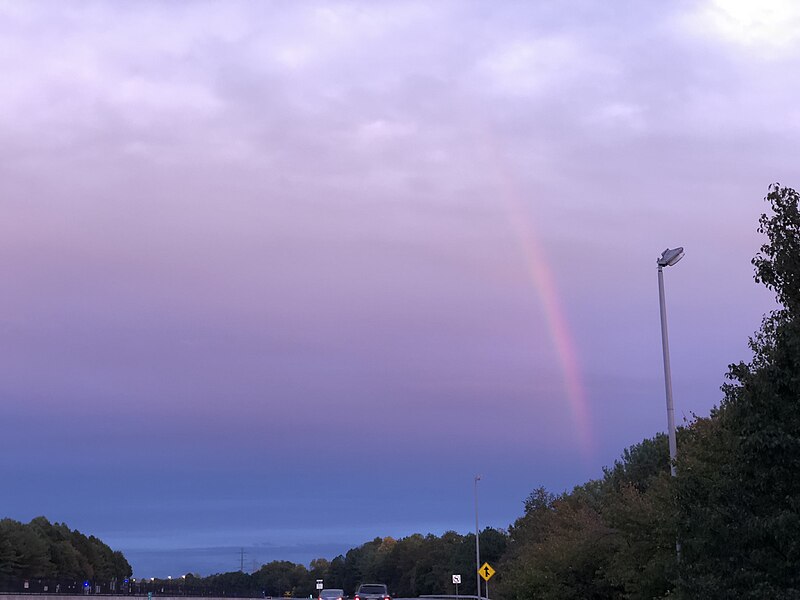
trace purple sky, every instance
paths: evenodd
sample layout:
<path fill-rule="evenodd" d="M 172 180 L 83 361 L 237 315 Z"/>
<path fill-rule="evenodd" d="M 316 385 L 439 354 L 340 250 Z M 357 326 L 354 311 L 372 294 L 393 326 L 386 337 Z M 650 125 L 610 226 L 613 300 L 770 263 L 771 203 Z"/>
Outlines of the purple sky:
<path fill-rule="evenodd" d="M 4 284 L 0 300 L 0 473 L 6 490 L 3 515 L 26 521 L 40 514 L 98 536 L 130 557 L 137 577 L 235 570 L 244 546 L 247 566 L 275 559 L 329 558 L 374 537 L 473 528 L 473 475 L 481 473 L 481 524 L 505 527 L 521 513 L 523 497 L 540 484 L 558 492 L 597 476 L 627 446 L 666 428 L 655 260 L 667 246 L 686 246 L 686 258 L 666 275 L 677 418 L 706 413 L 719 400 L 726 364 L 748 357 L 747 342 L 773 297 L 753 282 L 750 261 L 762 241 L 755 231 L 769 182 L 798 186 L 800 9 L 785 1 L 609 2 L 60 2 L 26 2 L 0 1 L 0 275 Z M 559 343 L 573 349 L 587 430 L 583 433 L 570 400 Z M 548 296 L 567 324 L 559 339 Z M 538 260 L 553 286 L 531 273 Z"/>

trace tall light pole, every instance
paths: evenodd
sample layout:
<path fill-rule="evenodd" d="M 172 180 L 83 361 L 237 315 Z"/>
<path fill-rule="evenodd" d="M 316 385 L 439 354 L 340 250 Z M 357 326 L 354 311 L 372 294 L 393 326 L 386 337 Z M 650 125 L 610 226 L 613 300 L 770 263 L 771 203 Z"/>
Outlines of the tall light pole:
<path fill-rule="evenodd" d="M 478 504 L 477 484 L 480 479 L 481 481 L 481 475 L 476 475 L 474 478 L 474 489 L 475 511 L 475 523 L 476 545 L 476 568 L 475 573 L 477 585 L 477 598 L 480 600 L 481 595 L 480 574 L 480 570 L 481 564 L 480 559 L 479 536 Z"/>
<path fill-rule="evenodd" d="M 677 450 L 673 400 L 668 336 L 663 275 L 663 267 L 674 266 L 684 255 L 683 247 L 672 249 L 666 249 L 657 261 L 658 270 L 659 295 L 664 371 L 668 427 L 668 433 L 670 460 L 670 470 L 673 477 L 677 476 Z"/>

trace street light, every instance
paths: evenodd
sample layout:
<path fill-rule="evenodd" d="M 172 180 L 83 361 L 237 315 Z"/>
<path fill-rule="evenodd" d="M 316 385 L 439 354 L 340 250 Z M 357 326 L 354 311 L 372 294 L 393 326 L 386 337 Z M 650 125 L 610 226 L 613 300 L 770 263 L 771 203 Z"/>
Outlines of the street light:
<path fill-rule="evenodd" d="M 663 274 L 663 267 L 674 266 L 684 255 L 683 247 L 672 249 L 666 249 L 657 261 L 659 290 L 660 312 L 665 385 L 668 426 L 668 433 L 670 460 L 670 472 L 674 478 L 677 474 L 677 451 L 672 388 L 669 348 Z"/>
<path fill-rule="evenodd" d="M 477 485 L 479 480 L 481 480 L 481 475 L 476 475 L 474 478 L 474 489 L 475 511 L 475 515 L 476 551 L 476 569 L 475 571 L 477 587 L 477 598 L 480 600 L 481 594 L 480 576 L 479 576 L 481 564 L 480 560 L 479 537 L 478 505 L 478 500 Z"/>

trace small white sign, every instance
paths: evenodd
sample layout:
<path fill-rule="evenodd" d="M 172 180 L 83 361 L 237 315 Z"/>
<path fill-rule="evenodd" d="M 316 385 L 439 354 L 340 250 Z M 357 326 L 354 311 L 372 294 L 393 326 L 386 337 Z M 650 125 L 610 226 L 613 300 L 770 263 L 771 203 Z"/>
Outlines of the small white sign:
<path fill-rule="evenodd" d="M 318 580 L 320 579 L 316 580 L 316 589 L 318 590 L 322 590 L 323 588 L 323 580 Z"/>
<path fill-rule="evenodd" d="M 452 580 L 453 584 L 461 584 L 461 575 L 459 574 L 455 574 L 453 575 L 452 576 Z"/>

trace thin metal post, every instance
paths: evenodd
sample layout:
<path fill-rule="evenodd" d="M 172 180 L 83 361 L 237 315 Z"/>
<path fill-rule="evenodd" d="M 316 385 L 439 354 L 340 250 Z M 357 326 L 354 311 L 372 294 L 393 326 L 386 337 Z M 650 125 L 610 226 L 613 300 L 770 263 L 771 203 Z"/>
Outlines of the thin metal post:
<path fill-rule="evenodd" d="M 479 536 L 478 504 L 478 496 L 477 487 L 478 481 L 482 478 L 478 474 L 474 479 L 474 489 L 475 511 L 475 523 L 476 545 L 476 567 L 475 572 L 477 583 L 477 597 L 479 600 L 481 596 L 480 569 L 481 564 L 480 559 Z"/>
<path fill-rule="evenodd" d="M 663 358 L 668 428 L 668 436 L 670 460 L 670 470 L 672 478 L 677 476 L 677 448 L 672 389 L 670 357 L 667 324 L 667 320 L 663 274 L 663 268 L 659 264 L 658 271 L 659 295 Z M 678 538 L 675 542 L 677 562 L 681 562 L 681 545 Z"/>
<path fill-rule="evenodd" d="M 666 398 L 670 463 L 670 470 L 673 477 L 677 476 L 677 450 L 672 387 L 670 359 L 664 286 L 663 275 L 663 268 L 658 265 L 658 275 L 662 344 Z"/>

